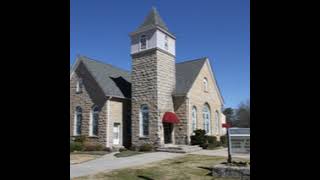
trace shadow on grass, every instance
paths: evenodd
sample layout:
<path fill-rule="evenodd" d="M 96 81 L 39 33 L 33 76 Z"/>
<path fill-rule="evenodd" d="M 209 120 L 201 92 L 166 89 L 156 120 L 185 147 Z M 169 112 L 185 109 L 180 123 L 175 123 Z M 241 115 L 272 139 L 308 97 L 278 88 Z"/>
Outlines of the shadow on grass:
<path fill-rule="evenodd" d="M 144 176 L 136 176 L 138 177 L 145 180 L 154 180 L 154 179 Z"/>
<path fill-rule="evenodd" d="M 209 171 L 208 175 L 207 173 L 206 176 L 212 176 L 212 174 L 213 168 L 200 166 L 198 168 L 204 169 Z"/>

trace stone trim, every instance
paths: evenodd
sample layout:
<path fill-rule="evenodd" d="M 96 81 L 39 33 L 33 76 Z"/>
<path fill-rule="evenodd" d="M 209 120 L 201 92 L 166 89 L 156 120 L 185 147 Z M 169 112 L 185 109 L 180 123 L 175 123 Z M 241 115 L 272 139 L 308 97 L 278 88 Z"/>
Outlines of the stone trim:
<path fill-rule="evenodd" d="M 154 48 L 147 49 L 133 54 L 131 54 L 132 59 L 133 58 L 137 58 L 142 56 L 146 54 L 146 53 L 150 53 L 154 51 L 158 51 L 157 50 L 170 56 L 174 58 L 175 58 L 175 56 L 168 52 L 160 48 L 156 47 Z"/>

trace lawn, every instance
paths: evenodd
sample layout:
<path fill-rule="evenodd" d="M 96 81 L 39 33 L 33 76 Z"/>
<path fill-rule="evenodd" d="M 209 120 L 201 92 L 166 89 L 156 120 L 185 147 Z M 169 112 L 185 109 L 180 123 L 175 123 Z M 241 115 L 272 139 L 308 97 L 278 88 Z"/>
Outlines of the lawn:
<path fill-rule="evenodd" d="M 107 154 L 107 152 L 96 152 L 92 151 L 94 152 L 78 152 L 70 153 L 70 164 L 77 164 L 89 161 L 100 157 L 104 155 L 105 154 Z"/>
<path fill-rule="evenodd" d="M 75 180 L 194 180 L 192 179 L 199 180 L 236 180 L 241 178 L 215 178 L 210 175 L 211 169 L 213 165 L 226 161 L 226 158 L 222 157 L 217 157 L 201 155 L 185 155 L 187 156 L 179 157 L 174 159 L 164 160 L 159 162 L 148 164 L 143 166 L 112 171 L 107 173 L 101 173 L 91 176 L 81 177 L 73 179 Z M 234 160 L 239 160 L 238 158 Z"/>
<path fill-rule="evenodd" d="M 144 152 L 133 151 L 127 150 L 125 151 L 123 151 L 115 154 L 114 156 L 119 157 L 117 158 L 123 157 L 127 157 L 136 155 L 141 154 Z"/>

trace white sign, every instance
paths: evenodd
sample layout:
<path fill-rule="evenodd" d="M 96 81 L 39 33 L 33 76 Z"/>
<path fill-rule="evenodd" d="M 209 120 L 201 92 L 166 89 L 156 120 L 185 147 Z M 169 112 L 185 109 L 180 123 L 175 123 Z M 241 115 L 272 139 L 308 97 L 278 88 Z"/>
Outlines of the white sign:
<path fill-rule="evenodd" d="M 250 128 L 230 128 L 228 129 L 229 139 L 229 144 L 230 152 L 231 154 L 238 153 L 246 153 L 244 154 L 250 153 Z"/>

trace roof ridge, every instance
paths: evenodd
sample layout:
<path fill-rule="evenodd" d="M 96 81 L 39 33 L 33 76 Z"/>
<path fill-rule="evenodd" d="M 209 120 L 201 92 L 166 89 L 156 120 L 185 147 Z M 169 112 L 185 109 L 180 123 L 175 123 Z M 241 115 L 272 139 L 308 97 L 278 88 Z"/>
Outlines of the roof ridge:
<path fill-rule="evenodd" d="M 80 57 L 80 59 L 84 59 L 83 58 L 90 61 L 95 61 L 93 62 L 99 63 L 105 65 L 111 66 L 113 68 L 123 71 L 130 73 L 132 71 L 126 70 L 121 68 L 105 62 L 101 61 L 102 60 L 93 59 L 89 57 L 83 55 L 78 57 Z"/>
<path fill-rule="evenodd" d="M 199 58 L 191 60 L 186 60 L 181 62 L 177 62 L 176 64 L 180 64 L 187 63 L 195 61 L 198 61 L 205 60 L 209 57 L 202 57 L 200 58 Z"/>

